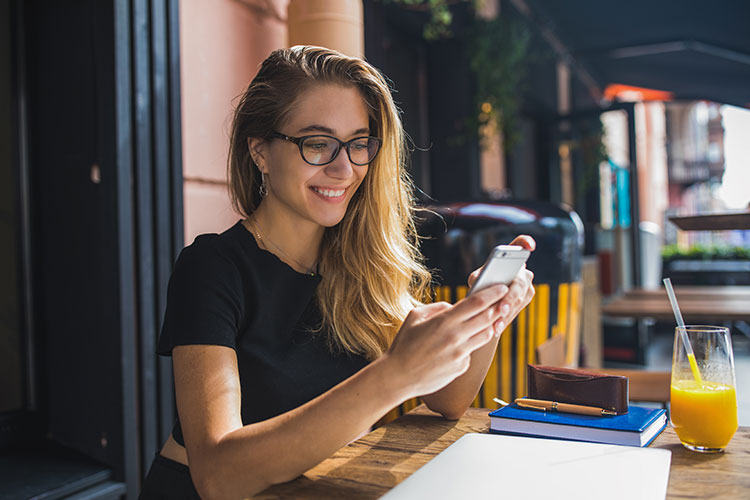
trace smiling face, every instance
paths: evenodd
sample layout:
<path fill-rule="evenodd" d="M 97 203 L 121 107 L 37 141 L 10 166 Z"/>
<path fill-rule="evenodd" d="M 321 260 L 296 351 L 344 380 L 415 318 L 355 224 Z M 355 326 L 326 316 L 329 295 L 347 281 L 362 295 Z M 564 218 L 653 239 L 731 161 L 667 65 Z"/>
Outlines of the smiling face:
<path fill-rule="evenodd" d="M 339 223 L 343 218 L 349 203 L 367 174 L 368 167 L 352 164 L 343 146 L 332 163 L 322 166 L 311 165 L 302 160 L 298 145 L 280 138 L 263 142 L 251 139 L 250 146 L 256 153 L 256 164 L 266 174 L 268 193 L 262 203 L 273 212 L 275 217 L 282 217 L 294 224 L 312 223 L 329 228 Z M 277 132 L 293 137 L 321 134 L 333 136 L 345 142 L 357 137 L 370 135 L 369 118 L 364 100 L 357 88 L 330 84 L 320 84 L 312 87 L 301 95 L 292 109 L 289 120 Z"/>

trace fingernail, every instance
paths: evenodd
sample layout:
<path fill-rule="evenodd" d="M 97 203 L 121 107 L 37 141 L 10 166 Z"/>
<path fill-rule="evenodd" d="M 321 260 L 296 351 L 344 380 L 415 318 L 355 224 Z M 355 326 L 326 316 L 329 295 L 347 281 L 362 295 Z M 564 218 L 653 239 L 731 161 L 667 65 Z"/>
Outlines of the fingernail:
<path fill-rule="evenodd" d="M 500 336 L 505 327 L 505 325 L 503 321 L 499 321 L 495 323 L 495 326 L 496 336 Z"/>
<path fill-rule="evenodd" d="M 510 306 L 508 304 L 504 304 L 501 309 L 501 315 L 504 316 L 508 314 L 510 310 Z"/>

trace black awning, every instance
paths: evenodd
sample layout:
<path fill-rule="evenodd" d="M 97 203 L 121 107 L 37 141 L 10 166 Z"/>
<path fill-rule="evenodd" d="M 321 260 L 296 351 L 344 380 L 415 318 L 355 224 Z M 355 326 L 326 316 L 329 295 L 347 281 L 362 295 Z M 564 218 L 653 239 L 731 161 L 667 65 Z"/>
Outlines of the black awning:
<path fill-rule="evenodd" d="M 518 9 L 526 12 L 540 28 L 559 40 L 576 65 L 590 75 L 601 89 L 613 83 L 670 91 L 676 99 L 704 99 L 741 106 L 750 107 L 750 0 L 725 0 L 712 2 L 700 0 L 632 0 L 625 2 L 606 0 L 510 0 Z"/>

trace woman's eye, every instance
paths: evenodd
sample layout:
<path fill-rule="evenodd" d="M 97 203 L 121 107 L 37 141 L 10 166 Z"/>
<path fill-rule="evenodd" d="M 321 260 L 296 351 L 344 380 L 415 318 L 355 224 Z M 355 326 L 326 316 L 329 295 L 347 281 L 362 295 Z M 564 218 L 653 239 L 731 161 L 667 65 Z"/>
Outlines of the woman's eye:
<path fill-rule="evenodd" d="M 368 149 L 368 147 L 367 143 L 359 142 L 357 143 L 353 143 L 351 147 L 353 149 L 357 151 L 363 151 Z"/>
<path fill-rule="evenodd" d="M 305 143 L 305 148 L 307 148 L 318 151 L 323 150 L 324 150 L 329 147 L 329 144 L 325 142 L 309 142 Z"/>

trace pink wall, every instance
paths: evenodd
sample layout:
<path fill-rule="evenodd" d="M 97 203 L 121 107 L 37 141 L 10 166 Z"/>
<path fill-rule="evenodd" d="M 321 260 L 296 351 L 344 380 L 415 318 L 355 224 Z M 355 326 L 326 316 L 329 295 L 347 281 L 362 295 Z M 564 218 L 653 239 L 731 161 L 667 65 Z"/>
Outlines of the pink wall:
<path fill-rule="evenodd" d="M 285 20 L 288 0 L 181 0 L 180 5 L 180 21 L 184 199 L 185 243 L 190 244 L 198 234 L 209 232 L 221 232 L 240 218 L 229 204 L 226 185 L 226 162 L 233 104 L 256 73 L 258 65 L 272 50 L 286 46 L 287 29 Z"/>

